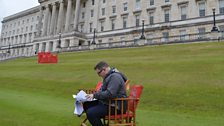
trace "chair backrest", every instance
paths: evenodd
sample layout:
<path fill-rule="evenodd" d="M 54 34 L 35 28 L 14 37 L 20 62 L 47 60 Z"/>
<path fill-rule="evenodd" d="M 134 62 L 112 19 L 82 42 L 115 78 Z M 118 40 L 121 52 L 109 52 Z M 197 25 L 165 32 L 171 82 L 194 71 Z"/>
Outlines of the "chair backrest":
<path fill-rule="evenodd" d="M 125 82 L 125 86 L 127 92 L 130 88 L 130 80 L 128 80 Z"/>
<path fill-rule="evenodd" d="M 129 96 L 130 99 L 132 98 L 136 99 L 134 98 L 137 98 L 137 100 L 130 100 L 128 102 L 128 109 L 133 112 L 134 112 L 137 107 L 140 97 L 142 93 L 143 87 L 142 85 L 132 85 L 131 88 Z"/>
<path fill-rule="evenodd" d="M 95 91 L 99 91 L 102 86 L 102 82 L 98 82 L 95 88 Z"/>

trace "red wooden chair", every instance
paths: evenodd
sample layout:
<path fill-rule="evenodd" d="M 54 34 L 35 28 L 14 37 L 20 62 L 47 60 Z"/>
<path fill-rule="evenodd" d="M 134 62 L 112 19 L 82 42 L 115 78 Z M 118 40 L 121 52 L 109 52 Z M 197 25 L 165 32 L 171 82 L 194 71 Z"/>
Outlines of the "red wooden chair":
<path fill-rule="evenodd" d="M 102 82 L 98 82 L 98 83 L 95 88 L 96 89 L 79 89 L 79 91 L 82 90 L 86 92 L 88 94 L 94 93 L 95 92 L 99 90 L 100 90 L 101 86 L 102 86 Z M 126 90 L 129 90 L 130 86 L 130 80 L 127 80 L 125 83 Z M 86 118 L 81 122 L 81 126 L 87 126 L 86 122 L 87 120 L 87 118 Z"/>
<path fill-rule="evenodd" d="M 95 88 L 93 89 L 80 89 L 78 90 L 83 90 L 84 91 L 88 94 L 91 94 L 97 91 L 99 91 L 102 85 L 102 82 L 98 82 Z M 87 126 L 86 121 L 87 121 L 87 117 L 81 122 L 81 126 Z"/>
<path fill-rule="evenodd" d="M 113 99 L 115 103 L 115 110 L 117 110 L 118 101 L 121 101 L 122 106 L 121 111 L 122 113 L 124 110 L 123 105 L 126 100 L 128 104 L 126 112 L 123 114 L 117 114 L 117 111 L 113 112 L 116 114 L 112 115 L 111 112 L 111 101 L 110 99 L 109 106 L 109 115 L 105 117 L 104 122 L 105 125 L 108 126 L 135 126 L 136 124 L 136 109 L 139 102 L 140 98 L 143 88 L 143 86 L 139 85 L 133 85 L 131 88 L 129 97 L 127 98 L 119 98 Z"/>

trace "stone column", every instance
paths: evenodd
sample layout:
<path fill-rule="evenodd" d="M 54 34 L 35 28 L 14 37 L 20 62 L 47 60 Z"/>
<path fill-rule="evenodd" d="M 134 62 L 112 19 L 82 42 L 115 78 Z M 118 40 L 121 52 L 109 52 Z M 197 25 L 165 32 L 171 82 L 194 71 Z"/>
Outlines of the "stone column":
<path fill-rule="evenodd" d="M 15 39 L 16 39 L 16 35 L 15 37 L 14 35 L 12 43 L 15 44 L 16 44 Z M 1 43 L 0 45 L 1 47 Z"/>
<path fill-rule="evenodd" d="M 80 0 L 76 0 L 75 14 L 74 23 L 74 29 L 77 30 L 78 30 L 78 25 L 77 27 L 79 14 L 80 6 Z"/>
<path fill-rule="evenodd" d="M 53 50 L 51 51 L 56 52 L 57 50 L 57 48 L 58 40 L 57 40 L 53 42 Z"/>
<path fill-rule="evenodd" d="M 38 22 L 38 26 L 37 31 L 38 29 L 37 33 L 38 32 L 37 36 L 40 36 L 41 34 L 41 28 L 42 24 L 43 12 L 44 7 L 42 5 L 40 8 L 39 18 Z"/>
<path fill-rule="evenodd" d="M 39 50 L 36 50 L 37 47 L 37 44 L 33 44 L 33 47 L 31 52 L 32 52 L 32 54 L 35 54 L 35 51 L 37 55 Z M 36 51 L 37 51 L 37 52 Z"/>
<path fill-rule="evenodd" d="M 54 34 L 55 18 L 56 16 L 56 5 L 54 2 L 52 5 L 52 15 L 50 27 L 50 33 L 51 35 Z"/>
<path fill-rule="evenodd" d="M 68 0 L 67 10 L 66 15 L 65 29 L 65 33 L 66 32 L 69 30 L 70 19 L 71 15 L 72 4 L 72 0 Z"/>
<path fill-rule="evenodd" d="M 47 4 L 44 17 L 44 22 L 42 36 L 48 35 L 47 34 L 48 20 L 49 12 L 49 8 Z"/>
<path fill-rule="evenodd" d="M 21 35 L 18 35 L 18 40 L 17 44 L 20 44 L 21 42 Z"/>
<path fill-rule="evenodd" d="M 23 51 L 23 56 L 26 56 L 27 54 L 27 50 L 24 46 Z"/>
<path fill-rule="evenodd" d="M 44 52 L 42 51 L 43 49 L 43 42 L 39 44 L 39 51 L 37 52 Z"/>
<path fill-rule="evenodd" d="M 25 43 L 25 34 L 22 34 L 22 39 L 21 43 Z"/>
<path fill-rule="evenodd" d="M 24 34 L 24 43 L 27 43 L 28 41 L 27 42 L 28 34 Z"/>
<path fill-rule="evenodd" d="M 19 35 L 16 36 L 15 44 L 18 44 L 19 39 Z"/>
<path fill-rule="evenodd" d="M 69 47 L 71 47 L 75 46 L 75 39 L 73 37 L 71 40 L 70 38 L 70 43 Z"/>
<path fill-rule="evenodd" d="M 22 48 L 19 48 L 19 51 L 18 56 L 21 56 L 22 54 Z"/>
<path fill-rule="evenodd" d="M 27 34 L 26 43 L 27 43 L 31 42 L 29 40 L 30 36 L 28 32 Z"/>
<path fill-rule="evenodd" d="M 8 41 L 9 42 L 7 43 L 12 45 L 13 43 L 11 41 L 11 37 L 9 37 Z"/>
<path fill-rule="evenodd" d="M 61 41 L 61 46 L 62 48 L 65 47 L 65 43 L 66 41 L 67 40 L 63 39 Z"/>
<path fill-rule="evenodd" d="M 32 42 L 35 36 L 35 34 L 33 33 L 31 33 L 31 42 Z"/>
<path fill-rule="evenodd" d="M 49 52 L 49 48 L 50 42 L 46 42 L 46 44 L 45 51 L 48 52 Z"/>
<path fill-rule="evenodd" d="M 60 33 L 61 31 L 62 26 L 62 22 L 64 10 L 64 2 L 65 1 L 61 0 L 59 4 L 60 4 L 59 11 L 58 20 L 57 25 L 57 29 L 56 33 Z"/>
<path fill-rule="evenodd" d="M 23 35 L 20 35 L 20 43 L 19 44 L 23 43 Z"/>

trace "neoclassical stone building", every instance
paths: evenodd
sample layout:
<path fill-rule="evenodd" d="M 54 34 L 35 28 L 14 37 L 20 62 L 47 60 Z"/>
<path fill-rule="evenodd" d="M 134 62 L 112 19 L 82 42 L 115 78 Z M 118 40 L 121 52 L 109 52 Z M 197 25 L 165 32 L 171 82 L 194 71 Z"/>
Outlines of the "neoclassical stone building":
<path fill-rule="evenodd" d="M 91 49 L 91 45 L 95 43 L 95 48 L 108 48 L 111 46 L 122 46 L 135 44 L 143 34 L 145 38 L 144 44 L 148 44 L 178 41 L 195 39 L 204 38 L 209 38 L 209 34 L 214 26 L 214 11 L 215 13 L 215 25 L 219 31 L 219 37 L 224 37 L 224 0 L 38 0 L 41 5 L 27 10 L 4 18 L 2 22 L 2 26 L 0 47 L 0 59 L 4 59 L 22 56 L 30 56 L 34 55 L 38 52 L 55 52 L 59 50 L 62 51 L 70 51 L 84 49 Z"/>

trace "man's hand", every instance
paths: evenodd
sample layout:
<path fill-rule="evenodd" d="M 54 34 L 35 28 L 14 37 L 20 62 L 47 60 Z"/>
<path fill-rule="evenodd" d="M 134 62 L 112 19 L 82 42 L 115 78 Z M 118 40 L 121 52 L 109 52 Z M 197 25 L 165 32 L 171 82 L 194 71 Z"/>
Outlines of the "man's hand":
<path fill-rule="evenodd" d="M 93 94 L 87 94 L 86 97 L 88 100 L 93 100 Z"/>

